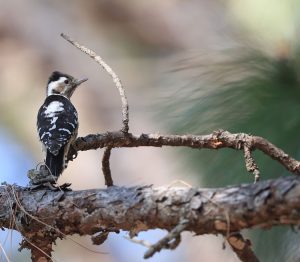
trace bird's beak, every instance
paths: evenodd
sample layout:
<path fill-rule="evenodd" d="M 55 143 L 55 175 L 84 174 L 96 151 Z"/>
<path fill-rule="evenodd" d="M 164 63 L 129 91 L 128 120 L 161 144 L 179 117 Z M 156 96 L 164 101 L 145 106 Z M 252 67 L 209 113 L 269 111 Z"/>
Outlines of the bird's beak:
<path fill-rule="evenodd" d="M 77 79 L 74 81 L 75 83 L 76 88 L 78 86 L 84 82 L 88 80 L 88 78 L 84 78 L 80 79 Z"/>

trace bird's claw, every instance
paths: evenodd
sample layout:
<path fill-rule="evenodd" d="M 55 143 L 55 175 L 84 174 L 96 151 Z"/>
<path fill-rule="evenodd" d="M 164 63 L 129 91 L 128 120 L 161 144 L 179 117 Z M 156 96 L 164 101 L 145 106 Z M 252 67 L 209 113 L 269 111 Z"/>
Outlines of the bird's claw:
<path fill-rule="evenodd" d="M 71 183 L 65 183 L 59 186 L 54 184 L 50 182 L 44 182 L 46 183 L 36 184 L 32 185 L 32 184 L 28 186 L 28 188 L 30 191 L 44 189 L 48 189 L 52 191 L 72 191 L 71 187 L 70 189 Z"/>

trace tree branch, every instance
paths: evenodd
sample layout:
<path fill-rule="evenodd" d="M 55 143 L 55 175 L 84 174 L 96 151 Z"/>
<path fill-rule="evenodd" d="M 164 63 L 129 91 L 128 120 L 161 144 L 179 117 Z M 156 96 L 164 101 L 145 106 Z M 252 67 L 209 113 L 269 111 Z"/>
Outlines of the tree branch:
<path fill-rule="evenodd" d="M 158 228 L 174 231 L 183 220 L 187 221 L 183 229 L 198 234 L 221 234 L 227 237 L 232 233 L 239 232 L 244 229 L 254 227 L 267 228 L 277 225 L 300 225 L 300 178 L 295 176 L 288 177 L 237 186 L 215 189 L 179 188 L 168 188 L 162 187 L 154 188 L 150 186 L 125 188 L 112 186 L 106 189 L 90 190 L 67 192 L 55 192 L 48 190 L 29 191 L 28 189 L 17 186 L 0 186 L 0 226 L 10 228 L 11 207 L 14 207 L 15 221 L 13 227 L 34 244 L 37 236 L 54 242 L 58 238 L 74 234 L 95 236 L 107 229 L 108 233 L 110 228 L 117 230 L 128 230 L 132 236 L 141 231 Z"/>
<path fill-rule="evenodd" d="M 291 157 L 282 150 L 263 138 L 258 136 L 253 136 L 243 133 L 232 134 L 227 131 L 220 130 L 208 135 L 172 135 L 150 134 L 143 134 L 136 136 L 130 133 L 126 134 L 122 132 L 109 132 L 101 134 L 93 134 L 78 138 L 73 145 L 76 151 L 84 151 L 92 149 L 96 149 L 106 147 L 131 147 L 150 146 L 154 147 L 171 146 L 181 146 L 198 149 L 213 149 L 230 148 L 238 150 L 244 149 L 245 146 L 253 150 L 258 149 L 280 163 L 289 171 L 297 175 L 300 175 L 300 162 Z"/>

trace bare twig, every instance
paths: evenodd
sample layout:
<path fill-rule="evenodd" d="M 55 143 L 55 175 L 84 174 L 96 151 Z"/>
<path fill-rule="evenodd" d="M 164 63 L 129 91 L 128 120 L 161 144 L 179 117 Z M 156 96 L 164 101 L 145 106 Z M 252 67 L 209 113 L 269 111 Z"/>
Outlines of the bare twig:
<path fill-rule="evenodd" d="M 239 233 L 232 233 L 228 238 L 227 236 L 227 240 L 232 249 L 236 254 L 241 261 L 244 262 L 257 262 L 259 261 L 255 254 L 251 248 L 251 244 L 250 240 L 246 239 L 244 239 L 242 235 Z"/>
<path fill-rule="evenodd" d="M 127 99 L 124 88 L 123 87 L 121 81 L 118 76 L 112 69 L 97 53 L 90 49 L 82 45 L 75 41 L 69 36 L 61 32 L 61 36 L 70 43 L 86 54 L 88 55 L 99 64 L 100 64 L 103 69 L 111 76 L 115 85 L 119 92 L 121 98 L 122 106 L 122 119 L 123 125 L 122 130 L 124 133 L 128 133 L 129 129 L 129 108 Z"/>
<path fill-rule="evenodd" d="M 142 134 L 138 136 L 129 133 L 126 135 L 122 132 L 108 132 L 106 133 L 93 135 L 93 134 L 78 138 L 73 145 L 76 151 L 83 151 L 92 149 L 103 148 L 108 146 L 115 147 L 130 147 L 151 146 L 155 147 L 170 146 L 181 146 L 199 149 L 213 149 L 230 148 L 238 150 L 243 149 L 243 145 L 247 144 L 252 150 L 258 149 L 280 163 L 289 171 L 297 175 L 300 175 L 300 162 L 290 156 L 267 140 L 261 137 L 248 135 L 249 134 L 239 133 L 234 134 L 221 130 L 208 135 L 172 135 L 150 134 Z"/>
<path fill-rule="evenodd" d="M 260 178 L 260 172 L 258 167 L 252 155 L 252 150 L 246 145 L 244 145 L 244 153 L 245 163 L 247 171 L 253 174 L 254 176 L 254 183 L 258 182 Z"/>
<path fill-rule="evenodd" d="M 104 152 L 102 160 L 102 169 L 105 180 L 105 185 L 109 186 L 113 186 L 113 182 L 111 174 L 110 165 L 110 161 L 109 161 L 111 153 L 111 147 L 107 147 Z"/>
<path fill-rule="evenodd" d="M 180 221 L 178 225 L 174 228 L 163 238 L 156 243 L 152 245 L 144 255 L 144 259 L 152 257 L 155 253 L 161 251 L 161 249 L 165 248 L 166 249 L 174 249 L 180 244 L 181 238 L 181 232 L 183 232 L 187 227 L 189 223 L 189 220 L 183 219 L 185 220 Z"/>
<path fill-rule="evenodd" d="M 133 243 L 139 244 L 145 247 L 150 248 L 152 247 L 151 243 L 150 243 L 147 241 L 139 239 L 135 237 L 130 238 L 129 236 L 125 236 L 123 237 Z"/>

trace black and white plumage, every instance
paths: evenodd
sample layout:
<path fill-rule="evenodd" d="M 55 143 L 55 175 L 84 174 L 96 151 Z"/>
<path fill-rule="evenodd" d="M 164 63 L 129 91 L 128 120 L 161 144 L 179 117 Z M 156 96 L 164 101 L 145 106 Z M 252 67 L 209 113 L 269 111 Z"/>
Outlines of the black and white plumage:
<path fill-rule="evenodd" d="M 55 71 L 52 74 L 49 79 L 47 87 L 47 96 L 44 103 L 39 110 L 37 118 L 37 122 L 38 134 L 43 146 L 46 156 L 45 163 L 52 176 L 58 177 L 63 171 L 67 165 L 67 157 L 70 145 L 77 137 L 78 123 L 78 115 L 76 109 L 71 102 L 70 99 L 77 86 L 78 86 L 88 79 L 77 80 L 72 76 Z"/>

